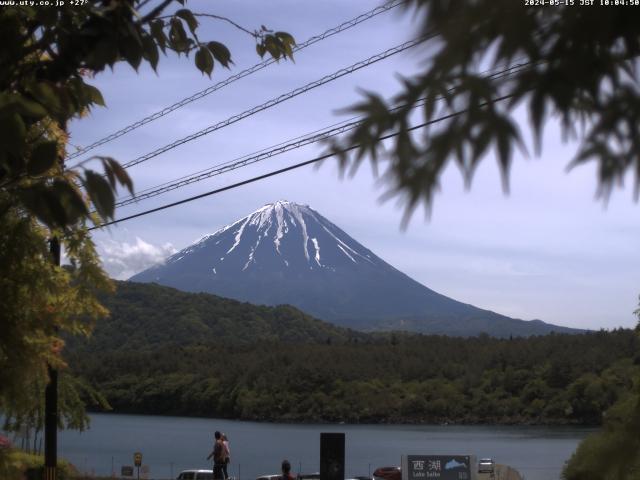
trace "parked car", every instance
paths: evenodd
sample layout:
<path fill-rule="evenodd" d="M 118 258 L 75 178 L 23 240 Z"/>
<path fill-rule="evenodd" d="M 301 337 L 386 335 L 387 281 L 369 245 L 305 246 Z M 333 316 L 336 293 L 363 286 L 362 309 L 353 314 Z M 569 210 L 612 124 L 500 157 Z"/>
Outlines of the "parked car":
<path fill-rule="evenodd" d="M 401 480 L 402 476 L 401 467 L 397 466 L 391 466 L 387 467 L 381 467 L 376 469 L 373 473 L 373 480 Z"/>
<path fill-rule="evenodd" d="M 185 470 L 181 472 L 178 476 L 176 480 L 213 480 L 213 470 L 194 469 L 192 470 Z"/>
<path fill-rule="evenodd" d="M 481 473 L 492 473 L 494 472 L 495 464 L 493 459 L 491 458 L 481 458 L 478 463 L 478 472 Z"/>
<path fill-rule="evenodd" d="M 296 476 L 296 480 L 319 480 L 321 475 L 317 472 L 315 473 L 303 474 L 299 474 Z M 271 474 L 269 475 L 263 475 L 259 476 L 256 480 L 280 480 L 282 476 L 279 474 Z"/>
<path fill-rule="evenodd" d="M 257 479 L 255 480 L 280 480 L 281 478 L 281 474 L 272 474 L 268 475 L 264 475 L 257 477 Z"/>

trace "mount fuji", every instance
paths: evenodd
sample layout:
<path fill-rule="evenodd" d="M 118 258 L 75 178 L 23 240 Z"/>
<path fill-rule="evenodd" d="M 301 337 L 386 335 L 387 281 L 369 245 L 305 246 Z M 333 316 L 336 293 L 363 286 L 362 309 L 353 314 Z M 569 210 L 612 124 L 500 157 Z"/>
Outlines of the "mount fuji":
<path fill-rule="evenodd" d="M 548 324 L 538 320 L 529 321 L 517 320 L 446 297 L 417 282 L 384 261 L 310 207 L 285 201 L 280 201 L 264 206 L 247 216 L 205 237 L 170 257 L 162 264 L 154 266 L 130 278 L 133 282 L 152 282 L 191 292 L 205 292 L 252 303 L 269 305 L 290 304 L 318 318 L 343 326 L 364 330 L 383 330 L 398 329 L 425 333 L 470 336 L 484 332 L 497 336 L 523 336 L 556 332 L 578 332 L 572 329 Z"/>

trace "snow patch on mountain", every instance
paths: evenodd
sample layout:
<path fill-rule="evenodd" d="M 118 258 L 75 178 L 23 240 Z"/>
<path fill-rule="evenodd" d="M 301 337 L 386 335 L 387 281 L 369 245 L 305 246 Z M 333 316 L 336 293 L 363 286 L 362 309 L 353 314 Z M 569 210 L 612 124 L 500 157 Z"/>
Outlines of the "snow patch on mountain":
<path fill-rule="evenodd" d="M 228 254 L 232 252 L 239 244 L 241 240 L 244 229 L 246 226 L 249 220 L 249 218 L 247 217 L 241 227 L 237 230 L 235 238 L 235 242 L 232 246 L 226 253 Z M 214 235 L 216 235 L 222 233 L 221 231 L 215 233 Z"/>

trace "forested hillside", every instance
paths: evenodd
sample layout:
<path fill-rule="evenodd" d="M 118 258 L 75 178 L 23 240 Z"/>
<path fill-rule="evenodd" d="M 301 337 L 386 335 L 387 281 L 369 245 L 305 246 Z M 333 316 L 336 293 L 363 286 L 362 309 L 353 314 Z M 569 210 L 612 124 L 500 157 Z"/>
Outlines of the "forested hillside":
<path fill-rule="evenodd" d="M 89 342 L 78 337 L 68 338 L 72 350 L 127 351 L 158 349 L 162 347 L 201 344 L 211 347 L 222 345 L 245 345 L 260 341 L 310 342 L 345 341 L 351 337 L 365 337 L 360 333 L 317 320 L 295 308 L 287 305 L 275 307 L 257 306 L 207 294 L 186 293 L 172 288 L 157 285 L 128 282 L 117 282 L 116 292 L 101 299 L 110 312 L 110 317 L 99 322 Z"/>
<path fill-rule="evenodd" d="M 257 307 L 206 295 L 188 294 L 157 286 L 120 284 L 120 295 L 106 299 L 113 318 L 98 325 L 93 339 L 86 343 L 69 345 L 68 358 L 73 371 L 90 381 L 104 393 L 116 412 L 209 416 L 260 420 L 305 421 L 470 423 L 557 423 L 599 424 L 606 409 L 629 392 L 640 371 L 639 341 L 636 332 L 626 330 L 570 335 L 551 335 L 527 338 L 497 339 L 483 335 L 469 339 L 448 337 L 395 334 L 371 336 L 334 327 L 311 318 L 290 307 Z"/>

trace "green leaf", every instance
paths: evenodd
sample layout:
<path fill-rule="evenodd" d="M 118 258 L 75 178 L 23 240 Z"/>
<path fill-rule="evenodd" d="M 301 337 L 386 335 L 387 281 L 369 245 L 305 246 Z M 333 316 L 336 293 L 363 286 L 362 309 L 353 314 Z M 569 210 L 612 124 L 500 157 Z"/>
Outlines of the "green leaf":
<path fill-rule="evenodd" d="M 88 169 L 85 173 L 84 185 L 96 209 L 96 210 L 103 219 L 112 219 L 114 214 L 115 199 L 113 190 L 106 179 L 102 176 Z"/>
<path fill-rule="evenodd" d="M 66 217 L 63 210 L 58 201 L 48 190 L 44 184 L 37 183 L 20 189 L 16 192 L 18 197 L 28 212 L 36 217 L 50 228 L 66 225 Z"/>
<path fill-rule="evenodd" d="M 166 52 L 166 46 L 167 38 L 164 32 L 164 22 L 158 19 L 151 22 L 150 26 L 153 37 L 156 41 L 158 45 L 165 54 Z"/>
<path fill-rule="evenodd" d="M 275 35 L 277 37 L 284 43 L 287 43 L 291 45 L 297 45 L 293 36 L 286 32 L 276 32 Z"/>
<path fill-rule="evenodd" d="M 102 160 L 103 166 L 106 174 L 110 179 L 112 178 L 117 179 L 120 184 L 126 187 L 130 194 L 133 195 L 134 193 L 133 183 L 132 180 L 125 169 L 114 159 L 110 157 L 97 157 Z M 111 181 L 112 186 L 115 186 L 115 182 Z"/>
<path fill-rule="evenodd" d="M 75 224 L 80 218 L 85 217 L 89 214 L 86 204 L 82 197 L 76 188 L 75 188 L 66 181 L 62 180 L 57 180 L 53 183 L 52 192 L 58 199 L 63 209 L 65 210 L 68 224 Z"/>
<path fill-rule="evenodd" d="M 0 144 L 0 148 L 9 152 L 15 155 L 20 155 L 25 147 L 26 128 L 21 116 L 16 113 L 0 116 L 0 132 L 2 132 L 3 141 Z"/>
<path fill-rule="evenodd" d="M 68 181 L 57 179 L 51 185 L 40 182 L 32 184 L 17 191 L 18 197 L 27 210 L 50 228 L 65 228 L 75 223 L 82 217 L 88 215 L 88 210 L 79 192 Z"/>
<path fill-rule="evenodd" d="M 142 38 L 143 48 L 143 56 L 150 64 L 155 71 L 158 64 L 159 58 L 158 48 L 157 47 L 152 36 L 146 35 Z"/>
<path fill-rule="evenodd" d="M 48 115 L 49 113 L 45 107 L 38 102 L 25 97 L 16 93 L 12 93 L 4 96 L 3 101 L 0 101 L 0 115 L 10 113 L 17 113 L 24 117 L 37 121 Z"/>
<path fill-rule="evenodd" d="M 210 77 L 213 70 L 213 58 L 211 54 L 207 48 L 201 46 L 196 53 L 195 58 L 195 63 L 198 69 Z"/>
<path fill-rule="evenodd" d="M 231 53 L 227 47 L 223 44 L 215 41 L 207 42 L 207 47 L 216 60 L 226 68 L 229 68 L 229 65 L 233 63 L 231 59 Z"/>
<path fill-rule="evenodd" d="M 140 44 L 132 37 L 125 37 L 121 42 L 120 47 L 120 51 L 122 55 L 131 66 L 137 71 L 142 59 L 142 48 Z"/>
<path fill-rule="evenodd" d="M 27 166 L 27 173 L 31 176 L 37 176 L 43 174 L 54 166 L 57 160 L 57 141 L 43 141 L 36 144 L 32 151 L 30 160 Z"/>
<path fill-rule="evenodd" d="M 181 21 L 174 17 L 171 21 L 171 25 L 169 33 L 169 43 L 172 48 L 178 52 L 186 52 L 188 49 L 190 44 L 187 36 Z"/>
<path fill-rule="evenodd" d="M 60 112 L 62 105 L 59 97 L 54 86 L 53 86 L 47 82 L 41 81 L 39 82 L 31 82 L 27 88 L 28 92 L 41 104 L 46 108 L 48 112 L 55 113 L 53 114 Z"/>
<path fill-rule="evenodd" d="M 111 38 L 107 37 L 99 41 L 94 48 L 89 54 L 87 58 L 87 65 L 98 71 L 102 70 L 106 65 L 113 66 L 119 58 L 117 43 Z"/>
<path fill-rule="evenodd" d="M 293 48 L 296 44 L 294 38 L 289 34 L 285 32 L 276 32 L 275 35 L 280 41 L 282 45 L 282 48 L 284 56 L 289 58 L 289 59 L 293 60 Z"/>
<path fill-rule="evenodd" d="M 191 11 L 187 9 L 181 9 L 176 11 L 174 15 L 183 19 L 187 24 L 192 33 L 194 33 L 198 26 L 198 22 Z"/>
<path fill-rule="evenodd" d="M 83 88 L 88 100 L 93 104 L 96 104 L 101 106 L 105 106 L 104 99 L 99 89 L 91 85 L 84 83 Z"/>
<path fill-rule="evenodd" d="M 258 54 L 261 58 L 263 58 L 265 53 L 266 53 L 266 48 L 261 43 L 257 43 L 259 44 L 256 44 L 256 50 Z"/>
<path fill-rule="evenodd" d="M 267 35 L 264 41 L 264 45 L 266 49 L 273 58 L 277 60 L 284 54 L 281 47 L 281 43 L 275 36 L 271 35 Z"/>

